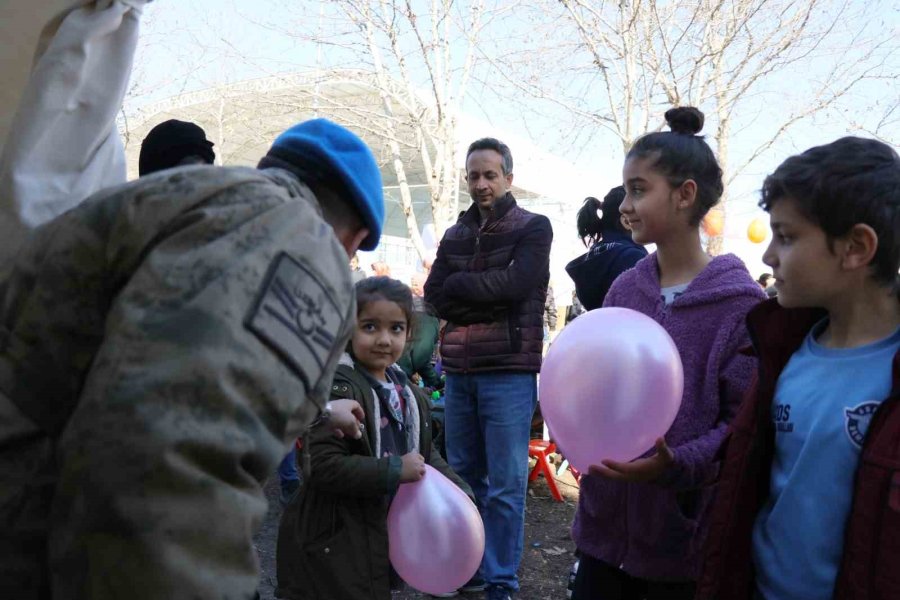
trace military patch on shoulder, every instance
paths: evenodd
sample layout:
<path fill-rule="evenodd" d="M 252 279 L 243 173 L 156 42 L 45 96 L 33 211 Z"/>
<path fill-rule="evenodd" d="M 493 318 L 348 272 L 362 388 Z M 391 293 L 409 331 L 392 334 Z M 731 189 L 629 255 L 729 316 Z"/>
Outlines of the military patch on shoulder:
<path fill-rule="evenodd" d="M 288 254 L 281 252 L 272 262 L 255 300 L 244 321 L 244 326 L 279 355 L 300 376 L 307 388 L 311 385 L 309 374 L 315 374 L 323 368 L 333 348 L 336 337 L 342 329 L 344 318 L 336 300 L 318 276 Z"/>

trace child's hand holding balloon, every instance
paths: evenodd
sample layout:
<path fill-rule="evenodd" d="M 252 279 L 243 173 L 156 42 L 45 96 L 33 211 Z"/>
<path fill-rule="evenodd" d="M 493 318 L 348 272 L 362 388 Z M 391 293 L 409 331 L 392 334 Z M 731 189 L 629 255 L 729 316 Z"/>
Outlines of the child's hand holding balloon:
<path fill-rule="evenodd" d="M 484 526 L 477 508 L 461 489 L 433 467 L 423 464 L 422 469 L 429 472 L 418 482 L 399 486 L 390 508 L 387 523 L 390 561 L 399 575 L 410 585 L 423 592 L 442 595 L 456 590 L 472 578 L 482 561 L 485 541 Z"/>
<path fill-rule="evenodd" d="M 400 483 L 409 483 L 418 481 L 424 477 L 425 473 L 425 465 L 424 458 L 420 453 L 413 452 L 407 454 L 402 457 L 402 464 L 400 478 Z"/>
<path fill-rule="evenodd" d="M 621 462 L 610 460 L 602 460 L 600 465 L 590 465 L 589 470 L 590 474 L 602 476 L 610 479 L 627 482 L 652 482 L 659 478 L 674 461 L 674 454 L 663 438 L 658 438 L 655 445 L 656 453 L 649 457 L 636 459 L 630 462 Z"/>
<path fill-rule="evenodd" d="M 564 456 L 580 471 L 593 471 L 602 476 L 627 481 L 649 481 L 657 478 L 673 460 L 672 452 L 661 439 L 673 424 L 681 406 L 684 376 L 679 351 L 671 337 L 661 325 L 644 314 L 625 308 L 600 308 L 581 315 L 561 332 L 547 353 L 540 375 L 540 406 L 551 436 Z M 655 444 L 657 452 L 655 456 L 629 461 L 645 455 Z"/>

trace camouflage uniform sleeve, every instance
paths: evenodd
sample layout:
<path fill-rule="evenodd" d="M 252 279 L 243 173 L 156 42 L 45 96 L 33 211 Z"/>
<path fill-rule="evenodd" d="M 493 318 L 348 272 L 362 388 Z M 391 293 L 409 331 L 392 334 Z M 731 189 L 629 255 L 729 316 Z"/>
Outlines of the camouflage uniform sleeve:
<path fill-rule="evenodd" d="M 53 450 L 52 440 L 4 394 L 0 392 L 0 522 L 4 523 L 0 529 L 0 598 L 14 598 L 24 600 L 36 600 L 47 597 L 46 581 L 47 575 L 44 557 L 47 514 L 54 487 L 54 480 L 52 476 Z"/>
<path fill-rule="evenodd" d="M 106 335 L 87 376 L 78 405 L 59 441 L 60 480 L 52 509 L 49 555 L 54 597 L 73 599 L 154 598 L 253 598 L 258 580 L 258 562 L 251 539 L 267 511 L 262 486 L 286 451 L 287 445 L 324 406 L 337 361 L 350 333 L 349 319 L 355 310 L 347 258 L 305 187 L 277 185 L 261 177 L 223 189 L 177 218 L 152 245 L 113 302 L 106 323 Z M 141 208 L 137 203 L 122 212 L 113 228 L 121 244 L 141 228 Z M 121 255 L 112 240 L 107 256 Z"/>

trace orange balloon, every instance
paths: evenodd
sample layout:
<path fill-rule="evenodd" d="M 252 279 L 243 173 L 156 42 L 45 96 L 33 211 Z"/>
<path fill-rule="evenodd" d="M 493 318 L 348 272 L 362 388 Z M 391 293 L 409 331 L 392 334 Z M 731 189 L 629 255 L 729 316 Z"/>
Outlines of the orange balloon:
<path fill-rule="evenodd" d="M 754 243 L 761 243 L 766 239 L 768 231 L 768 227 L 762 218 L 757 217 L 748 225 L 747 235 L 750 241 Z"/>
<path fill-rule="evenodd" d="M 713 237 L 721 235 L 724 229 L 724 222 L 725 220 L 723 211 L 714 210 L 707 214 L 702 223 L 704 231 L 708 236 Z"/>

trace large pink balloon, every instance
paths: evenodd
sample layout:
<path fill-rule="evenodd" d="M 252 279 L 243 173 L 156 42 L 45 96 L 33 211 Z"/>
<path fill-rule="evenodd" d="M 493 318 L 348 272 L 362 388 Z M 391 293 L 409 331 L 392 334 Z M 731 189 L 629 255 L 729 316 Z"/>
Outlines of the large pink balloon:
<path fill-rule="evenodd" d="M 477 572 L 483 556 L 485 541 L 484 526 L 477 508 L 467 495 L 445 476 L 427 464 L 426 474 L 420 481 L 401 485 L 391 504 L 387 521 L 390 561 L 397 573 L 411 586 L 423 592 L 435 594 L 452 592 L 462 586 Z"/>
<path fill-rule="evenodd" d="M 679 353 L 671 337 L 657 322 L 639 312 L 622 308 L 602 308 L 585 313 L 565 328 L 549 348 L 540 373 L 540 399 L 541 411 L 558 446 L 570 463 L 582 471 L 604 459 L 629 461 L 640 456 L 653 447 L 656 439 L 664 435 L 672 425 L 680 406 L 683 392 L 683 372 Z"/>

